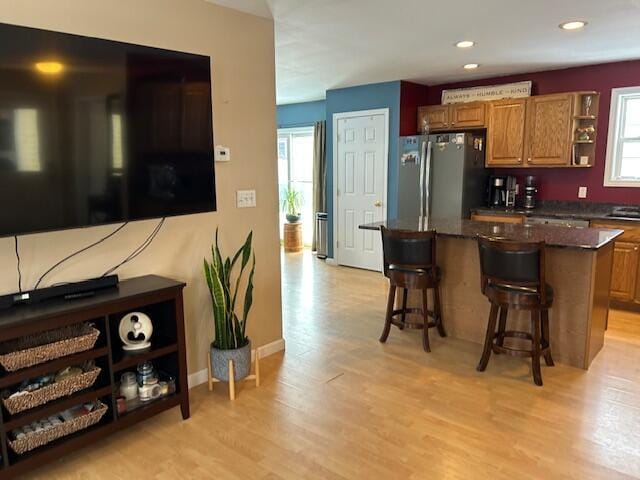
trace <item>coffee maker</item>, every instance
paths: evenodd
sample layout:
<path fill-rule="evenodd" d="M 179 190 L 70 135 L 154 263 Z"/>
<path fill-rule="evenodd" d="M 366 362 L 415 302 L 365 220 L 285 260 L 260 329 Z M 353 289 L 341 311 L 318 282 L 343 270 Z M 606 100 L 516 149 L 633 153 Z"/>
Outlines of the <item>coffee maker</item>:
<path fill-rule="evenodd" d="M 515 207 L 516 191 L 516 177 L 512 176 L 498 175 L 489 176 L 488 198 L 487 202 L 489 207 L 505 207 L 510 208 Z"/>
<path fill-rule="evenodd" d="M 535 176 L 530 175 L 525 178 L 525 186 L 524 209 L 531 209 L 535 208 L 536 204 L 537 185 Z"/>
<path fill-rule="evenodd" d="M 496 207 L 505 206 L 506 198 L 506 176 L 489 176 L 488 201 L 488 207 Z"/>
<path fill-rule="evenodd" d="M 515 176 L 508 176 L 506 179 L 506 183 L 505 188 L 506 192 L 505 197 L 505 206 L 508 208 L 514 208 L 516 204 L 517 181 Z"/>

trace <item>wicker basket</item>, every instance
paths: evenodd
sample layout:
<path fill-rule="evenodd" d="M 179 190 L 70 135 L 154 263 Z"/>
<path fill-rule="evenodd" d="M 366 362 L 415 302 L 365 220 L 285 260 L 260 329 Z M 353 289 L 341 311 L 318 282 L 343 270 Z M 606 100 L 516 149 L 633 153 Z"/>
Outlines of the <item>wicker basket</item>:
<path fill-rule="evenodd" d="M 60 424 L 47 430 L 31 433 L 19 439 L 8 441 L 9 445 L 13 451 L 19 454 L 23 454 L 34 449 L 45 445 L 55 440 L 87 428 L 98 423 L 107 411 L 108 407 L 100 401 L 96 402 L 97 407 L 93 412 Z"/>
<path fill-rule="evenodd" d="M 87 324 L 76 324 L 56 329 L 39 333 L 0 343 L 0 363 L 8 372 L 12 372 L 58 358 L 93 348 L 100 333 L 96 328 Z"/>
<path fill-rule="evenodd" d="M 29 393 L 19 396 L 3 399 L 3 403 L 10 414 L 16 414 L 39 406 L 59 398 L 71 395 L 76 392 L 91 387 L 95 382 L 101 371 L 101 367 L 94 367 L 89 370 L 81 374 L 73 376 L 51 384 Z"/>

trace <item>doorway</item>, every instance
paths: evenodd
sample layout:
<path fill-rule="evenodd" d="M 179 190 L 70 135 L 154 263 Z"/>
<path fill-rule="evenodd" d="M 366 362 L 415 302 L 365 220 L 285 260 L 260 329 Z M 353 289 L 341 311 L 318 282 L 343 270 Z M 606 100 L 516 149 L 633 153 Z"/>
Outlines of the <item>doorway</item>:
<path fill-rule="evenodd" d="M 336 264 L 377 271 L 382 271 L 382 248 L 380 236 L 377 231 L 359 229 L 359 225 L 387 220 L 387 198 L 389 115 L 389 109 L 373 110 L 333 114 L 333 156 L 335 160 L 334 177 L 334 253 Z"/>
<path fill-rule="evenodd" d="M 299 193 L 303 243 L 305 247 L 311 247 L 313 236 L 313 224 L 314 220 L 313 203 L 313 168 L 314 146 L 314 126 L 307 127 L 278 129 L 278 176 L 280 200 L 279 228 L 281 241 L 283 241 L 283 233 L 286 216 L 282 206 L 285 194 L 288 189 Z"/>

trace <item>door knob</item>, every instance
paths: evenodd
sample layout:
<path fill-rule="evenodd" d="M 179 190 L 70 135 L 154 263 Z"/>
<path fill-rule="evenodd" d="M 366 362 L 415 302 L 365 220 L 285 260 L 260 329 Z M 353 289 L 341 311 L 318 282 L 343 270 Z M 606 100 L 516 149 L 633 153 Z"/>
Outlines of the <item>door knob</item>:
<path fill-rule="evenodd" d="M 375 201 L 374 204 L 375 207 L 380 207 L 382 206 L 382 202 L 378 200 L 379 201 Z"/>

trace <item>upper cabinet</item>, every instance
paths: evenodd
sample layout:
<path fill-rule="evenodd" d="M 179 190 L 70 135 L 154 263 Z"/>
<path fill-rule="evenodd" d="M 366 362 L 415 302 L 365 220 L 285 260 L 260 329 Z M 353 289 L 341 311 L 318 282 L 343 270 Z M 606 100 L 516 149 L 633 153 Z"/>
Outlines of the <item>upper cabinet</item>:
<path fill-rule="evenodd" d="M 525 141 L 526 99 L 509 99 L 490 102 L 489 107 L 487 134 L 487 149 L 486 164 L 490 166 L 518 166 L 522 164 L 524 155 Z"/>
<path fill-rule="evenodd" d="M 548 166 L 557 165 L 568 166 L 571 160 L 572 116 L 573 97 L 570 93 L 561 95 L 546 95 L 528 98 L 528 118 L 526 152 L 525 158 L 528 164 L 538 166 Z"/>
<path fill-rule="evenodd" d="M 446 129 L 449 128 L 449 113 L 450 105 L 435 105 L 431 106 L 419 107 L 418 112 L 418 119 L 417 130 L 420 132 L 424 131 L 425 125 L 429 125 L 430 130 Z"/>
<path fill-rule="evenodd" d="M 485 120 L 486 102 L 472 102 L 470 103 L 450 105 L 450 110 L 451 126 L 454 128 L 476 128 L 485 126 Z"/>
<path fill-rule="evenodd" d="M 418 131 L 424 131 L 425 123 L 429 125 L 430 131 L 458 129 L 481 128 L 485 126 L 485 118 L 486 102 L 474 102 L 463 104 L 439 105 L 420 107 L 418 111 Z"/>
<path fill-rule="evenodd" d="M 486 127 L 487 150 L 486 165 L 492 167 L 590 167 L 594 165 L 599 97 L 598 92 L 573 92 L 492 101 L 420 107 L 418 113 L 418 131 L 423 131 L 426 123 L 431 131 L 451 131 Z"/>

